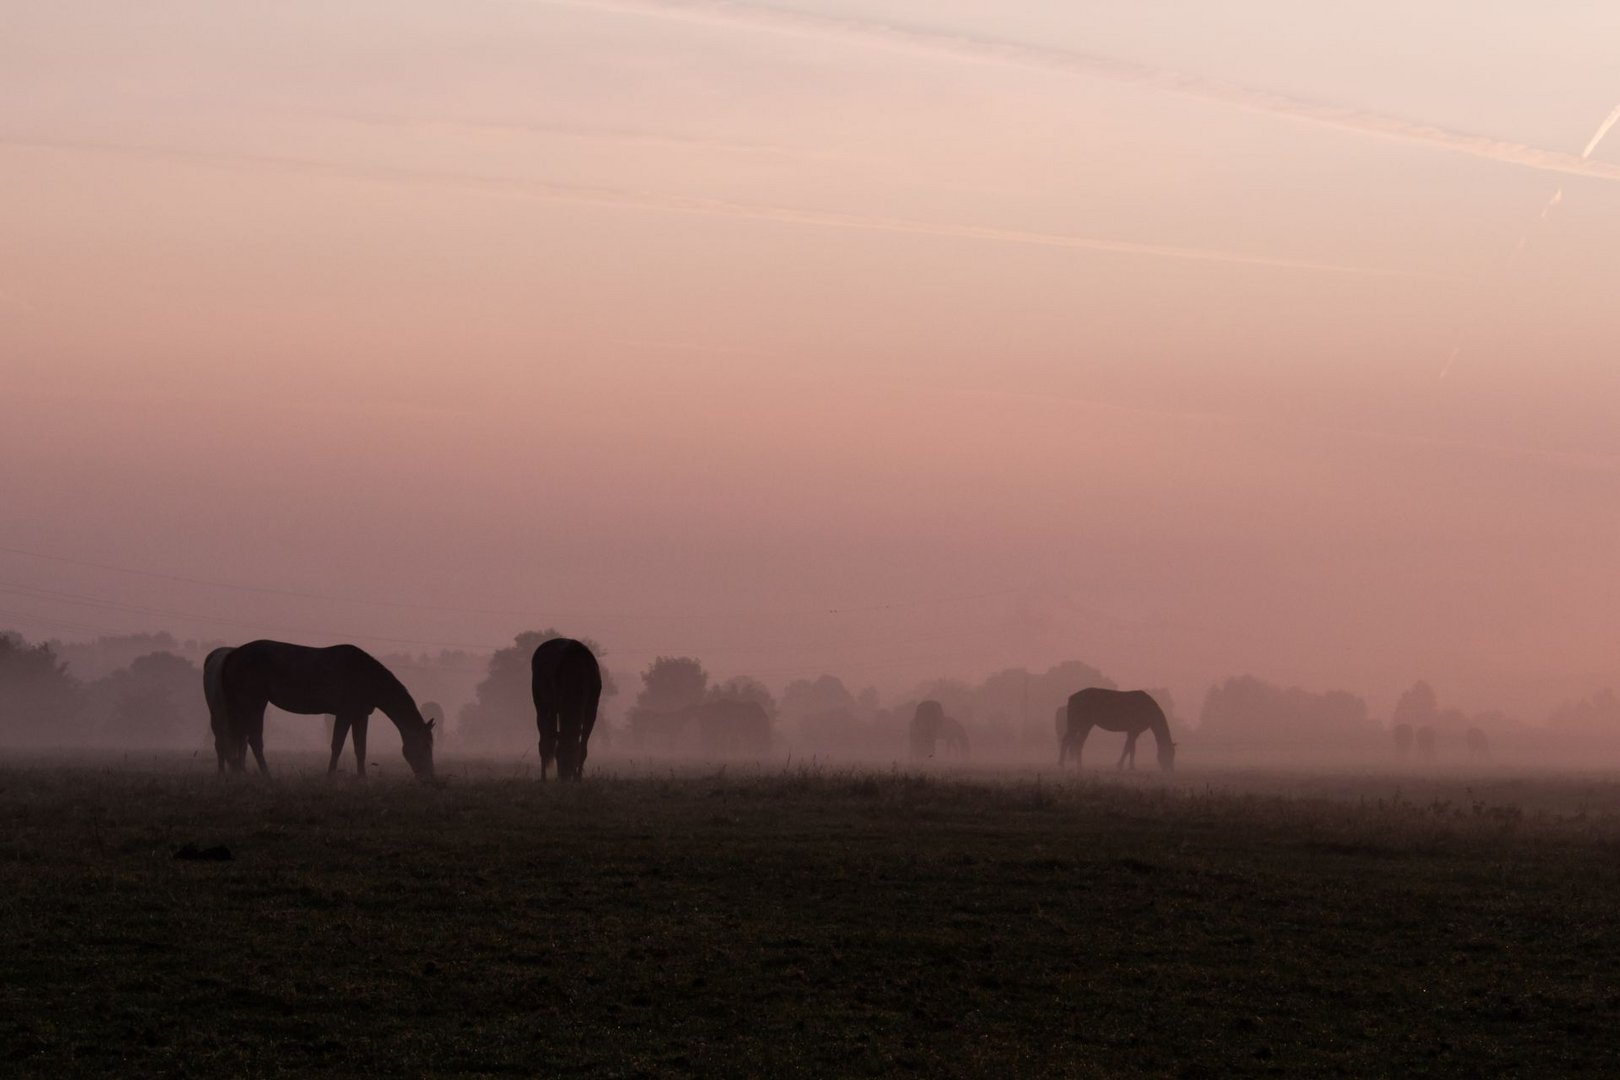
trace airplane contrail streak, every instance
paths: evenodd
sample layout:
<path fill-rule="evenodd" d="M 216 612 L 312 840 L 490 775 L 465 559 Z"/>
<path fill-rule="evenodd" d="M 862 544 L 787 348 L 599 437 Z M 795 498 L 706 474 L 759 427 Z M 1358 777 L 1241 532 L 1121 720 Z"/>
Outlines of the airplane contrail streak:
<path fill-rule="evenodd" d="M 22 148 L 103 153 L 225 167 L 254 167 L 355 180 L 437 186 L 493 194 L 686 214 L 1099 252 L 1103 253 L 1362 276 L 1432 279 L 1436 276 L 1410 270 L 1341 264 L 1219 249 L 1145 243 L 1078 235 L 815 210 L 508 177 L 414 170 L 379 166 L 356 166 L 297 157 L 0 135 L 0 145 Z"/>
<path fill-rule="evenodd" d="M 1620 105 L 1617 106 L 1600 126 L 1582 151 L 1581 158 L 1588 159 L 1594 151 L 1615 124 L 1620 121 Z"/>
<path fill-rule="evenodd" d="M 791 35 L 839 39 L 869 45 L 951 56 L 962 60 L 1073 74 L 1140 86 L 1390 140 L 1413 143 L 1509 165 L 1611 181 L 1620 181 L 1620 166 L 1591 161 L 1588 157 L 1457 131 L 1389 115 L 1328 104 L 1250 86 L 1101 55 L 1012 42 L 938 30 L 811 13 L 736 0 L 534 0 L 539 3 L 735 26 Z"/>
<path fill-rule="evenodd" d="M 1564 188 L 1560 185 L 1544 205 L 1534 224 L 1525 228 L 1513 250 L 1504 262 L 1504 269 L 1511 266 L 1525 249 L 1535 226 L 1547 220 L 1554 210 L 1564 200 Z M 1580 154 L 1582 160 L 1588 159 L 1611 129 L 1620 121 L 1620 104 L 1616 106 L 1599 126 Z M 1448 376 L 1461 352 L 1465 330 L 1459 326 L 1454 346 L 1439 374 L 1439 378 L 1443 380 Z M 1481 273 L 1476 279 L 1476 287 L 1483 278 Z"/>

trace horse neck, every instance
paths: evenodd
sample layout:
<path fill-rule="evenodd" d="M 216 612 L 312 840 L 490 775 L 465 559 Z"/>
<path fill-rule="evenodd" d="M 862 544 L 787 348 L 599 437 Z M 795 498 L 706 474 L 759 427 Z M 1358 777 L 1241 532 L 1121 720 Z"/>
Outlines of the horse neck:
<path fill-rule="evenodd" d="M 1147 723 L 1146 730 L 1152 733 L 1156 740 L 1157 746 L 1161 751 L 1169 748 L 1172 744 L 1167 721 L 1163 716 L 1156 716 Z"/>
<path fill-rule="evenodd" d="M 402 684 L 390 676 L 379 693 L 377 706 L 402 733 L 422 728 L 425 723 L 417 706 L 412 697 Z"/>

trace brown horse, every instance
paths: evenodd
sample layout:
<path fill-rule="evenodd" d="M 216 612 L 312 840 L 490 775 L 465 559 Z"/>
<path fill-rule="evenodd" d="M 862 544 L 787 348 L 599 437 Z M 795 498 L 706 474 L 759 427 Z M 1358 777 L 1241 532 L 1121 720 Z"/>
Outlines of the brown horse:
<path fill-rule="evenodd" d="M 393 673 L 366 652 L 351 644 L 317 648 L 261 639 L 233 649 L 220 662 L 219 675 L 233 749 L 232 768 L 240 772 L 245 766 L 245 751 L 239 750 L 242 743 L 252 750 L 261 773 L 269 772 L 263 751 L 264 710 L 272 704 L 288 712 L 312 715 L 331 714 L 335 717 L 330 771 L 335 771 L 344 739 L 352 728 L 358 775 L 365 777 L 366 724 L 373 710 L 381 710 L 400 731 L 404 756 L 418 779 L 433 779 L 433 722 L 425 721 L 410 694 Z"/>
<path fill-rule="evenodd" d="M 554 638 L 539 644 L 531 658 L 532 694 L 536 712 L 543 780 L 555 759 L 559 780 L 582 779 L 589 738 L 595 723 L 602 689 L 602 680 L 598 661 L 586 645 L 574 639 Z"/>
<path fill-rule="evenodd" d="M 1090 687 L 1072 695 L 1066 707 L 1064 731 L 1060 743 L 1060 768 L 1072 753 L 1076 768 L 1080 767 L 1082 748 L 1092 728 L 1124 733 L 1127 741 L 1117 766 L 1123 769 L 1128 759 L 1133 769 L 1136 739 L 1145 732 L 1151 732 L 1156 739 L 1159 765 L 1165 772 L 1174 768 L 1175 744 L 1171 739 L 1165 714 L 1155 700 L 1145 691 L 1118 691 Z"/>

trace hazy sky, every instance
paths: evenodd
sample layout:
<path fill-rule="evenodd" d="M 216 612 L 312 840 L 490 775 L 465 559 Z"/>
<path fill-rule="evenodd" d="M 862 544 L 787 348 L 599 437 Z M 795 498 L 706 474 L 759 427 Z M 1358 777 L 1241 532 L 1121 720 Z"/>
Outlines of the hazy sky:
<path fill-rule="evenodd" d="M 1581 156 L 1620 98 L 1620 5 L 1592 3 L 1172 3 L 608 0 L 441 3 L 0 3 L 0 623 L 39 637 L 156 628 L 216 637 L 490 646 L 545 623 L 600 639 L 621 671 L 660 653 L 698 654 L 714 674 L 758 673 L 774 684 L 824 670 L 896 690 L 923 676 L 1086 658 L 1127 684 L 1170 685 L 1190 712 L 1210 680 L 1235 673 L 1369 693 L 1377 710 L 1415 677 L 1433 680 L 1444 702 L 1538 713 L 1566 694 L 1620 682 L 1620 368 L 1620 131 Z M 319 597 L 210 587 L 81 562 Z"/>

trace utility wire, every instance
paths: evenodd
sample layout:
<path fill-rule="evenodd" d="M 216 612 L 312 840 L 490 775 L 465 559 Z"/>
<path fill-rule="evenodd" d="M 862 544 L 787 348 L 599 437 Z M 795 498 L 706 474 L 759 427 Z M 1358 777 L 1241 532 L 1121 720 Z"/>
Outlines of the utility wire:
<path fill-rule="evenodd" d="M 1015 594 L 1021 590 L 1009 589 L 870 604 L 788 609 L 747 609 L 722 612 L 655 613 L 649 612 L 542 612 L 533 610 L 423 604 L 233 583 L 141 569 L 96 561 L 76 559 L 8 546 L 0 544 L 0 553 L 154 579 L 258 594 L 346 603 L 383 608 L 516 617 L 539 620 L 570 619 L 646 621 L 719 619 L 763 615 L 837 615 L 948 604 Z"/>

